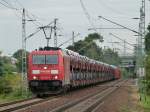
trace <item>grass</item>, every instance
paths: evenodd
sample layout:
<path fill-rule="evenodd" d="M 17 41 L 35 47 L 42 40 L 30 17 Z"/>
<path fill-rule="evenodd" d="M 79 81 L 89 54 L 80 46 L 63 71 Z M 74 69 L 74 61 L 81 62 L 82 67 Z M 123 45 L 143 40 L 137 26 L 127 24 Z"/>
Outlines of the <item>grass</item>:
<path fill-rule="evenodd" d="M 122 106 L 120 110 L 120 112 L 131 112 L 131 110 L 126 106 Z"/>
<path fill-rule="evenodd" d="M 21 90 L 19 89 L 17 90 L 16 90 L 8 94 L 0 94 L 0 103 L 4 103 L 9 102 L 20 100 L 32 97 L 32 94 L 29 92 L 25 94 L 21 94 L 26 92 L 21 92 Z"/>
<path fill-rule="evenodd" d="M 26 91 L 20 88 L 22 88 L 21 85 L 22 85 L 21 80 L 21 75 L 19 74 L 7 74 L 1 77 L 0 78 L 0 103 L 2 103 L 14 101 L 28 98 L 32 96 L 33 95 L 29 92 L 24 92 Z"/>
<path fill-rule="evenodd" d="M 142 94 L 141 95 L 141 101 L 140 105 L 144 108 L 144 112 L 150 112 L 150 96 Z"/>

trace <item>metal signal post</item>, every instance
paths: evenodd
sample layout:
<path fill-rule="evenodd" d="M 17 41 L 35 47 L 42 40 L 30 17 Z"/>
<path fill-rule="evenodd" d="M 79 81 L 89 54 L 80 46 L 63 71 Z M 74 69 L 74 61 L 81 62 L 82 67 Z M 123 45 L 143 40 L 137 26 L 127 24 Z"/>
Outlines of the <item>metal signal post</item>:
<path fill-rule="evenodd" d="M 136 67 L 136 71 L 139 77 L 145 76 L 144 75 L 144 54 L 145 56 L 144 52 L 144 48 L 145 48 L 143 39 L 145 36 L 145 0 L 142 0 L 142 5 L 140 9 L 140 16 L 139 29 L 139 33 L 142 35 L 138 35 L 138 39 L 137 46 L 138 44 L 137 49 L 137 56 Z"/>
<path fill-rule="evenodd" d="M 54 47 L 57 47 L 57 25 L 56 27 L 57 21 L 59 19 L 55 18 L 54 21 Z"/>
<path fill-rule="evenodd" d="M 26 27 L 25 29 L 26 25 L 25 10 L 23 7 L 22 18 L 22 89 L 25 89 L 27 91 L 28 88 L 27 83 L 27 63 L 26 54 L 27 56 L 26 51 Z"/>

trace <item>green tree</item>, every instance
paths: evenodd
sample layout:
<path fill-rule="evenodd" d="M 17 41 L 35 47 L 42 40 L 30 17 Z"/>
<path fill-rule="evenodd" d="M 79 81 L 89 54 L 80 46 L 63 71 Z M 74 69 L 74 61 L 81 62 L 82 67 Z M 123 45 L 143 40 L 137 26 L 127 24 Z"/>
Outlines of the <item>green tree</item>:
<path fill-rule="evenodd" d="M 86 36 L 84 40 L 79 40 L 79 41 L 74 43 L 74 46 L 68 46 L 67 49 L 69 49 L 79 53 L 79 54 L 89 57 L 89 58 L 104 62 L 108 63 L 109 64 L 117 65 L 120 64 L 120 59 L 117 52 L 114 52 L 114 51 L 110 49 L 106 49 L 104 50 L 97 45 L 96 42 L 98 41 L 103 42 L 103 37 L 100 35 L 96 33 L 91 33 L 93 34 L 89 34 L 87 37 Z"/>
<path fill-rule="evenodd" d="M 103 62 L 114 65 L 119 65 L 121 62 L 121 60 L 117 52 L 115 52 L 109 48 L 104 50 L 103 51 Z"/>
<path fill-rule="evenodd" d="M 15 67 L 11 62 L 11 57 L 4 56 L 0 56 L 0 76 L 7 74 L 13 74 L 11 73 L 16 71 Z M 0 52 L 0 54 L 1 54 L 1 53 Z"/>
<path fill-rule="evenodd" d="M 18 60 L 16 64 L 17 68 L 17 71 L 20 72 L 21 72 L 22 68 L 22 54 L 23 50 L 21 49 L 17 50 L 13 55 L 13 57 L 17 59 Z M 29 52 L 26 51 L 27 57 L 29 53 Z"/>
<path fill-rule="evenodd" d="M 148 31 L 148 32 L 145 37 L 145 49 L 146 53 L 150 52 L 150 24 L 147 29 Z"/>
<path fill-rule="evenodd" d="M 145 50 L 147 55 L 146 56 L 145 63 L 146 77 L 147 82 L 150 82 L 150 24 L 147 29 L 148 31 L 145 37 Z M 147 83 L 146 86 L 147 93 L 150 94 L 150 83 Z"/>
<path fill-rule="evenodd" d="M 67 49 L 69 49 L 79 53 L 79 54 L 84 55 L 90 58 L 97 60 L 101 60 L 102 58 L 102 49 L 94 42 L 96 41 L 103 42 L 103 37 L 100 35 L 96 33 L 91 33 L 93 34 L 89 34 L 87 37 L 86 36 L 84 40 L 79 40 L 79 41 L 74 43 L 74 46 L 68 46 Z"/>
<path fill-rule="evenodd" d="M 0 76 L 2 76 L 4 72 L 3 66 L 3 62 L 1 56 L 0 59 Z"/>
<path fill-rule="evenodd" d="M 2 77 L 0 77 L 0 83 L 1 81 L 0 86 L 0 94 L 3 94 L 12 92 L 12 88 L 8 79 L 5 78 L 6 75 Z"/>
<path fill-rule="evenodd" d="M 85 41 L 90 42 L 94 40 L 99 40 L 99 42 L 103 42 L 103 38 L 100 34 L 96 33 L 91 33 L 93 34 L 89 34 L 85 39 Z"/>
<path fill-rule="evenodd" d="M 3 72 L 3 66 L 1 54 L 2 52 L 0 50 L 0 76 L 2 76 Z"/>

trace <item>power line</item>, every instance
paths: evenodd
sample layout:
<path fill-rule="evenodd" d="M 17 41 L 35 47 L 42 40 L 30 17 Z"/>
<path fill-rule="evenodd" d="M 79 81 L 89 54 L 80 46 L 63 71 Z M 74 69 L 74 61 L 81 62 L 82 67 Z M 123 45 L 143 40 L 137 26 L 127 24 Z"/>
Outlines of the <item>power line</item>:
<path fill-rule="evenodd" d="M 131 18 L 125 14 L 124 14 L 121 12 L 117 10 L 116 10 L 113 8 L 109 6 L 102 0 L 97 0 L 100 5 L 106 9 L 109 9 L 110 11 L 115 13 L 126 17 L 127 18 Z M 100 4 L 100 2 L 101 2 L 101 3 Z"/>
<path fill-rule="evenodd" d="M 26 9 L 26 14 L 29 19 L 33 19 L 36 20 L 36 21 L 38 24 L 35 23 L 35 21 L 32 21 L 33 24 L 37 26 L 41 26 L 42 24 L 39 22 L 41 18 L 40 18 L 34 14 L 30 12 Z M 19 0 L 16 0 L 17 3 L 18 3 L 18 5 L 20 5 L 20 7 L 24 8 L 23 4 Z M 32 15 L 30 16 L 30 15 Z M 40 24 L 38 25 L 38 24 Z M 31 17 L 32 16 L 32 17 Z"/>
<path fill-rule="evenodd" d="M 1 1 L 3 2 L 0 2 L 0 4 L 4 6 L 9 9 L 11 9 L 14 13 L 16 17 L 18 17 L 20 19 L 22 19 L 21 15 L 22 15 L 21 9 L 15 7 L 11 4 L 4 0 Z M 20 16 L 17 15 L 16 12 L 16 11 L 20 13 Z M 3 3 L 4 2 L 6 3 Z M 15 11 L 15 12 L 14 12 L 14 11 Z"/>
<path fill-rule="evenodd" d="M 46 29 L 46 27 L 50 27 L 51 24 L 55 22 L 53 21 L 51 22 L 45 26 L 40 27 L 39 26 L 37 30 L 25 38 L 25 40 L 29 39 L 30 38 L 36 34 L 40 31 L 41 31 L 41 29 L 45 27 Z"/>
<path fill-rule="evenodd" d="M 138 34 L 139 35 L 143 35 L 139 32 L 134 30 L 122 25 L 118 23 L 108 19 L 102 16 L 97 16 L 100 18 L 104 19 L 104 20 L 114 24 L 121 27 L 133 32 Z"/>
<path fill-rule="evenodd" d="M 60 47 L 72 40 L 73 42 L 73 47 L 74 45 L 74 38 L 80 35 L 80 33 L 79 33 L 76 35 L 75 36 L 73 31 L 72 38 L 69 39 L 65 41 L 57 47 Z"/>
<path fill-rule="evenodd" d="M 21 7 L 25 7 L 21 4 L 23 3 L 19 3 L 21 2 L 17 0 L 16 1 Z"/>
<path fill-rule="evenodd" d="M 129 50 L 133 51 L 134 50 L 130 48 L 122 45 L 122 44 L 119 43 L 117 44 L 128 49 Z"/>
<path fill-rule="evenodd" d="M 77 52 L 79 52 L 87 47 L 88 47 L 93 44 L 93 41 L 89 43 L 85 46 L 76 51 Z"/>
<path fill-rule="evenodd" d="M 41 29 L 37 29 L 36 31 L 25 38 L 25 40 L 29 39 L 30 38 L 39 32 Z"/>
<path fill-rule="evenodd" d="M 117 28 L 113 27 L 115 28 L 95 28 L 96 29 L 109 29 L 107 30 L 111 29 L 109 30 L 114 29 L 126 29 L 124 28 L 119 28 L 115 27 Z M 90 28 L 87 30 L 93 30 L 94 28 Z"/>
<path fill-rule="evenodd" d="M 84 5 L 82 0 L 80 0 L 80 3 L 85 15 L 86 15 L 87 18 L 89 22 L 94 29 L 95 32 L 97 32 L 97 31 L 92 21 L 91 22 L 91 18 L 87 10 Z"/>
<path fill-rule="evenodd" d="M 5 4 L 4 3 L 0 2 L 0 4 L 4 5 L 6 7 L 10 9 L 19 11 L 19 10 L 22 10 L 24 7 L 18 0 L 15 1 L 20 5 L 21 9 L 19 9 L 15 7 L 11 4 L 8 1 L 2 0 L 3 2 L 5 2 Z M 38 27 L 42 25 L 41 23 L 37 21 L 37 16 L 36 16 L 35 15 L 31 13 L 32 16 L 34 16 L 32 17 L 29 15 L 29 11 L 26 10 L 26 16 L 30 19 L 31 22 L 35 25 L 38 26 Z M 22 14 L 21 12 L 18 12 Z M 36 22 L 35 22 L 36 19 Z M 33 18 L 33 17 L 35 17 Z M 7 4 L 7 5 L 6 5 Z M 20 17 L 19 17 L 20 18 Z M 32 21 L 31 20 L 32 20 Z M 34 21 L 33 20 L 34 20 Z"/>
<path fill-rule="evenodd" d="M 12 8 L 12 4 L 9 4 L 7 1 L 3 0 L 2 1 L 9 5 L 11 5 Z"/>
<path fill-rule="evenodd" d="M 40 24 L 36 24 L 35 21 L 37 22 L 36 19 L 33 18 L 29 16 L 27 10 L 26 13 L 27 11 L 26 15 L 31 21 L 32 23 L 38 27 L 42 24 L 38 22 Z M 32 22 L 32 20 L 33 20 L 33 21 Z"/>
<path fill-rule="evenodd" d="M 2 0 L 3 2 L 5 2 L 5 3 L 0 2 L 1 5 L 5 6 L 6 8 L 13 9 L 13 10 L 21 10 L 14 7 L 16 7 L 10 6 L 10 4 L 8 4 L 8 2 L 6 2 L 6 1 Z M 6 5 L 7 4 L 7 5 Z"/>
<path fill-rule="evenodd" d="M 122 41 L 124 41 L 129 45 L 133 47 L 136 47 L 134 45 L 126 41 L 115 35 L 111 33 L 109 33 L 109 34 L 118 39 Z"/>
<path fill-rule="evenodd" d="M 18 6 L 19 4 L 21 8 L 25 8 L 21 2 L 17 0 L 16 1 L 17 4 L 18 2 Z M 33 14 L 26 9 L 26 12 L 29 13 L 36 18 L 39 18 Z"/>

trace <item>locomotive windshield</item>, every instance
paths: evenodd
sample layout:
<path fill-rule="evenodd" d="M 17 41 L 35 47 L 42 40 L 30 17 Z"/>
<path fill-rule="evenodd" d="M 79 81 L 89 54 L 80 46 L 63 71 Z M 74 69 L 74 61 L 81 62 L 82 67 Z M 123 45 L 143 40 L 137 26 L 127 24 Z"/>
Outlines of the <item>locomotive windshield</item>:
<path fill-rule="evenodd" d="M 58 64 L 58 55 L 46 55 L 46 64 Z"/>
<path fill-rule="evenodd" d="M 58 55 L 33 55 L 32 59 L 32 63 L 35 64 L 58 64 Z"/>
<path fill-rule="evenodd" d="M 35 64 L 45 64 L 45 55 L 33 55 L 32 59 L 32 63 Z"/>

